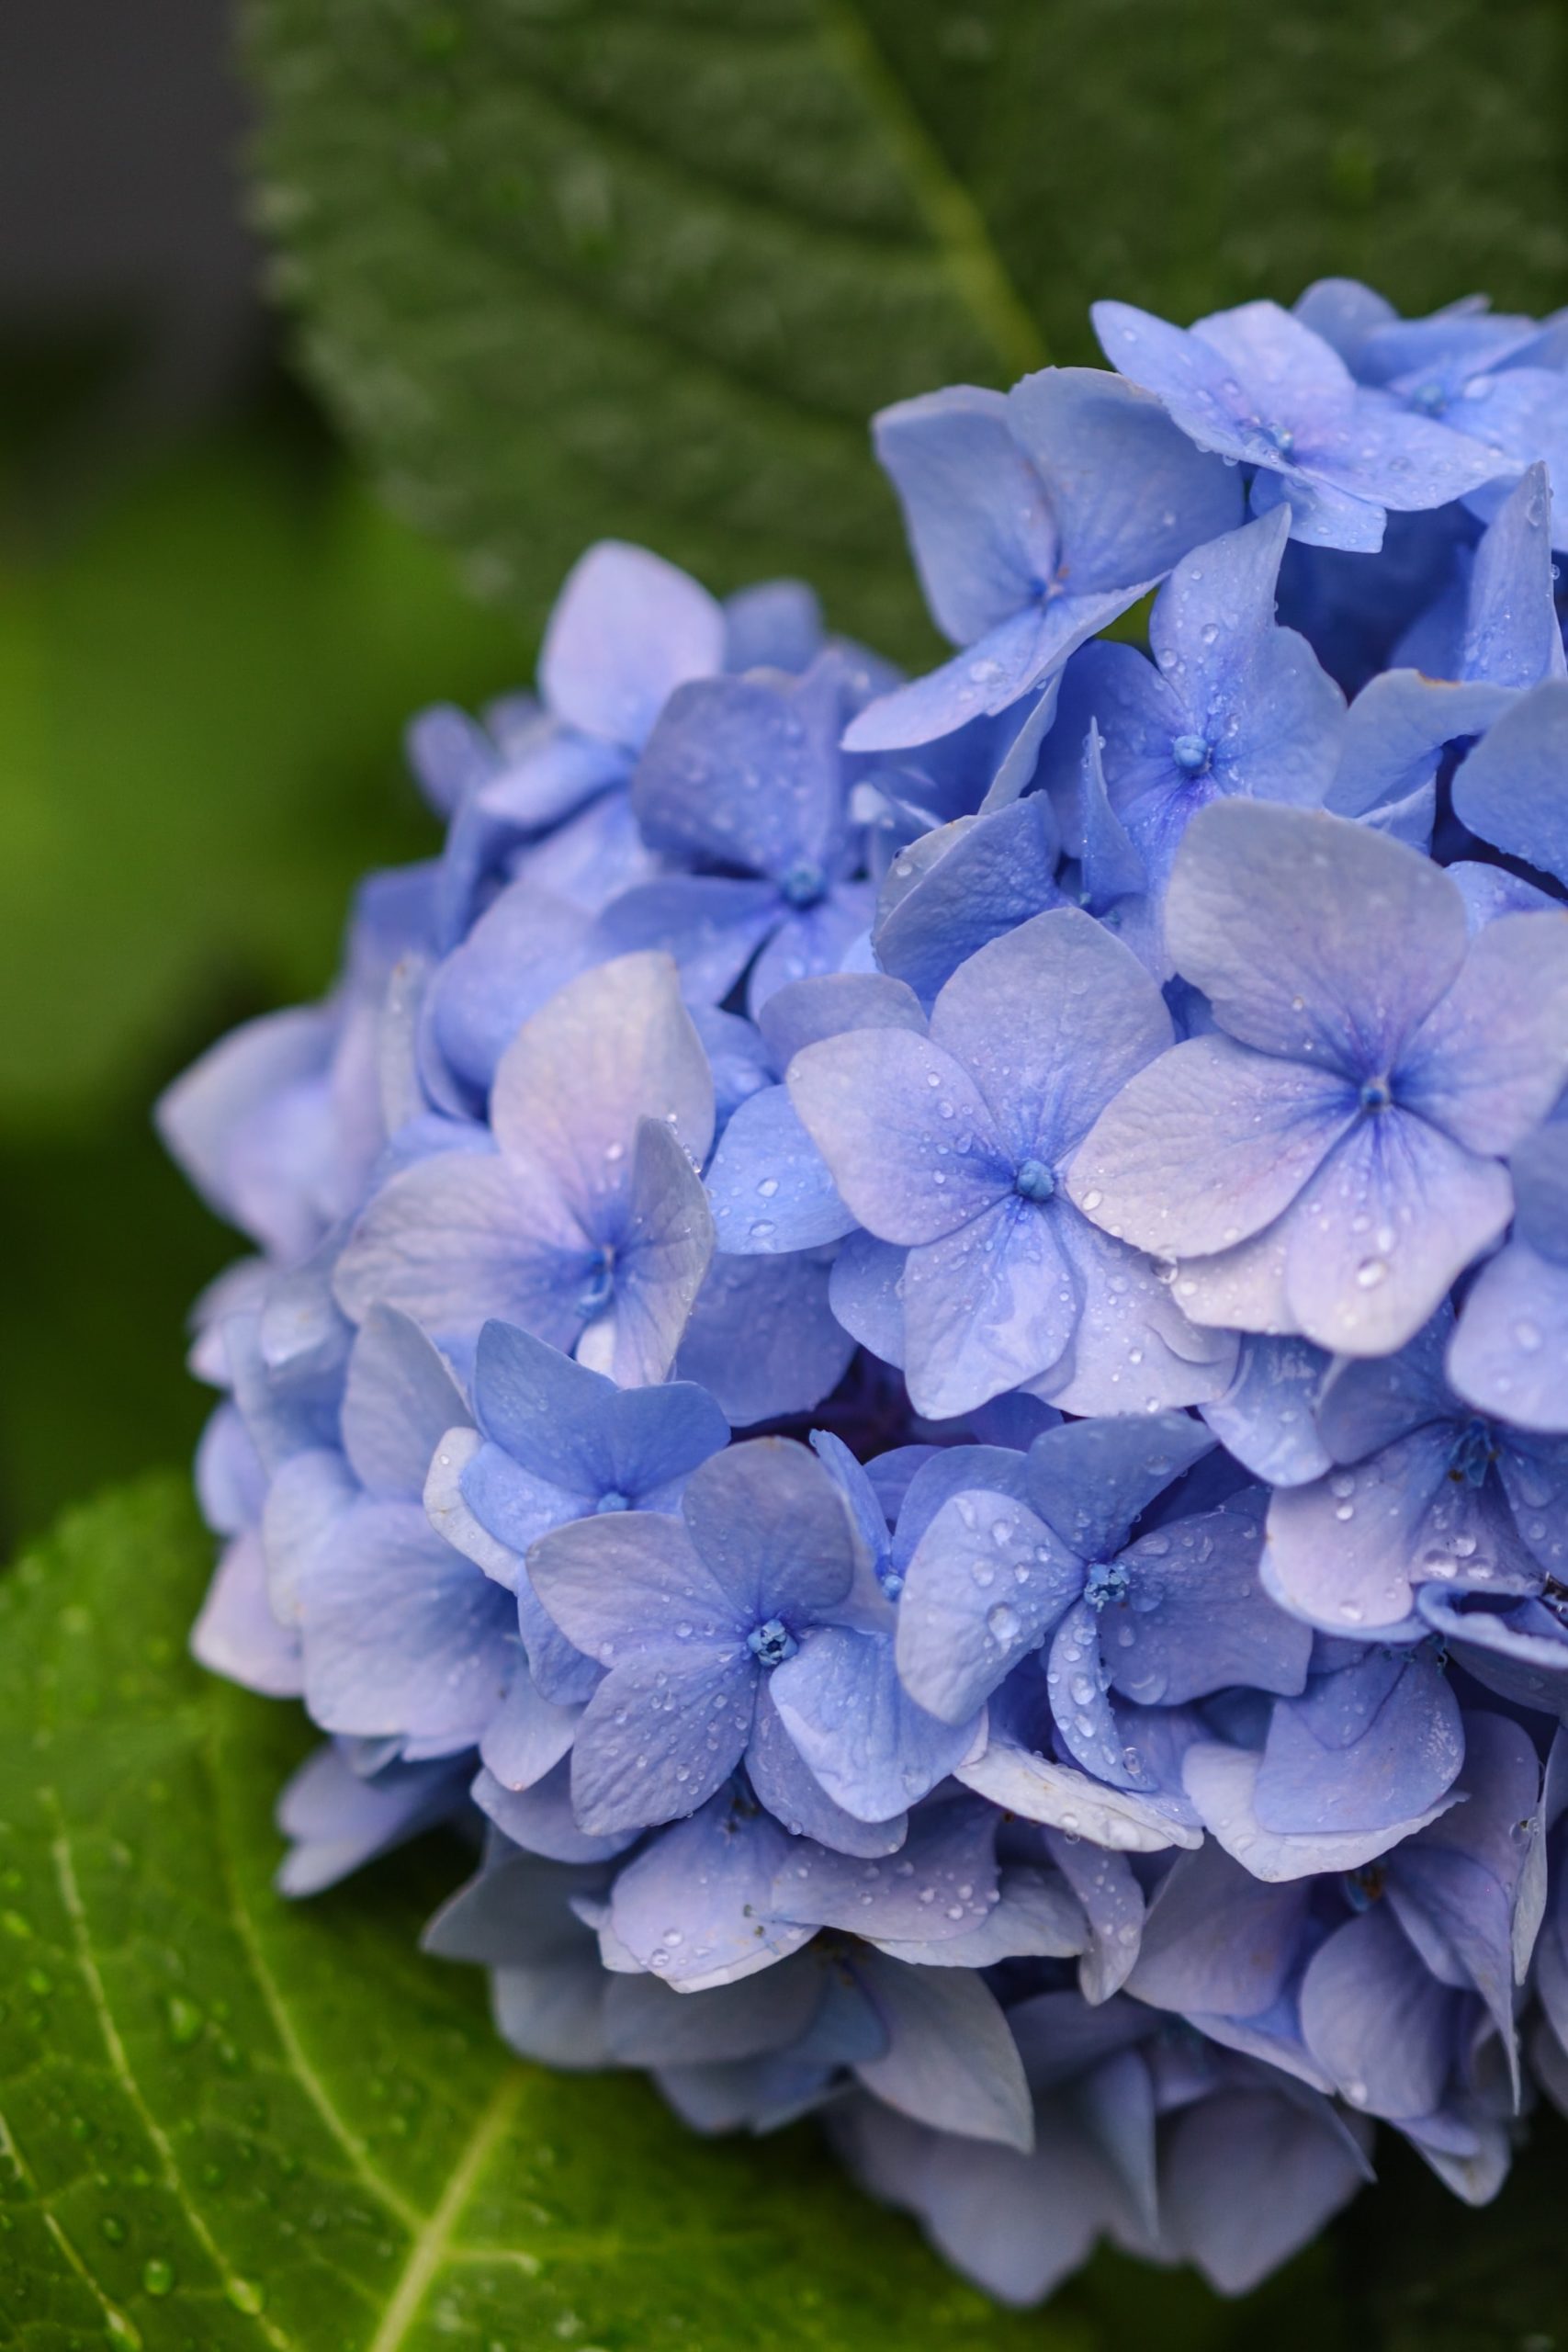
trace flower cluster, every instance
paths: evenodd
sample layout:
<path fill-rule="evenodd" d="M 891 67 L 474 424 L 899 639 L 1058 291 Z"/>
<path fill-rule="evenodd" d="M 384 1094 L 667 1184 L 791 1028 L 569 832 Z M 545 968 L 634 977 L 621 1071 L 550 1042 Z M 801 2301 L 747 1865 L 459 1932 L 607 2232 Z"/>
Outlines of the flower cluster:
<path fill-rule="evenodd" d="M 825 629 L 807 591 L 775 582 L 721 602 L 650 553 L 597 546 L 565 584 L 530 695 L 415 722 L 411 762 L 446 829 L 439 857 L 366 884 L 330 1001 L 255 1022 L 213 1049 L 164 1100 L 164 1135 L 199 1186 L 258 1246 L 201 1303 L 196 1363 L 223 1393 L 200 1454 L 200 1492 L 226 1548 L 194 1637 L 201 1658 L 256 1690 L 300 1696 L 328 1740 L 283 1795 L 287 1889 L 308 1893 L 437 1820 L 471 1830 L 479 1868 L 428 1930 L 432 1951 L 485 1964 L 506 2041 L 558 2066 L 643 2066 L 698 2130 L 765 2129 L 820 2108 L 849 2166 L 998 2296 L 1037 2298 L 1103 2237 L 1239 2291 L 1307 2239 L 1367 2175 L 1374 2119 L 1400 2132 L 1462 2198 L 1491 2196 L 1537 2086 L 1568 2103 L 1568 695 L 1554 551 L 1568 542 L 1568 330 L 1464 305 L 1418 322 L 1339 280 L 1177 327 L 1113 302 L 1096 312 L 1111 370 L 1047 368 L 1006 393 L 960 388 L 897 406 L 875 427 L 949 661 L 913 682 Z"/>

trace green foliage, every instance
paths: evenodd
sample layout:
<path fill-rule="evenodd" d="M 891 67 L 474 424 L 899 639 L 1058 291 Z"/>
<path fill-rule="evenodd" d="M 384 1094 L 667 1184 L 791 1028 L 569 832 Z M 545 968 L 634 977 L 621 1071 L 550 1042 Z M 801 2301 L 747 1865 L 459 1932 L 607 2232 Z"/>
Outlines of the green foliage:
<path fill-rule="evenodd" d="M 441 557 L 389 518 L 337 464 L 305 463 L 282 435 L 257 431 L 167 460 L 43 558 L 0 558 L 0 1130 L 82 1127 L 144 1100 L 177 1040 L 195 1050 L 213 1034 L 215 998 L 243 1011 L 325 985 L 351 886 L 368 864 L 423 854 L 434 837 L 396 765 L 401 719 L 423 698 L 497 688 L 527 673 L 527 647 L 507 623 L 474 612 Z"/>
<path fill-rule="evenodd" d="M 0 1586 L 0 1928 L 6 2002 L 0 2030 L 0 2346 L 43 2352 L 92 2344 L 219 2352 L 392 2352 L 414 2346 L 513 2352 L 558 2343 L 617 2352 L 847 2352 L 883 2347 L 1090 2352 L 1087 2323 L 999 2316 L 919 2250 L 907 2226 L 851 2197 L 807 2131 L 772 2145 L 716 2148 L 691 2140 L 641 2080 L 563 2078 L 511 2062 L 491 2034 L 477 1973 L 423 1961 L 414 1949 L 419 1922 L 464 1866 L 456 1848 L 431 1846 L 345 1894 L 298 1909 L 272 1894 L 271 1793 L 302 1745 L 292 1713 L 207 1680 L 185 1657 L 184 1638 L 209 1553 L 179 1486 L 153 1481 L 71 1519 L 54 1543 Z"/>
<path fill-rule="evenodd" d="M 301 313 L 310 369 L 405 511 L 463 552 L 474 582 L 535 622 L 581 542 L 603 531 L 645 539 L 722 585 L 779 569 L 803 571 L 828 594 L 835 617 L 900 650 L 920 642 L 897 522 L 867 454 L 865 418 L 886 401 L 962 379 L 1002 383 L 1042 360 L 1092 357 L 1086 305 L 1109 292 L 1181 316 L 1265 292 L 1288 300 L 1314 275 L 1354 271 L 1416 311 L 1483 285 L 1504 304 L 1552 308 L 1568 293 L 1568 237 L 1562 219 L 1564 15 L 1553 0 L 251 0 L 252 52 L 266 102 L 263 217 L 283 251 L 278 282 Z"/>

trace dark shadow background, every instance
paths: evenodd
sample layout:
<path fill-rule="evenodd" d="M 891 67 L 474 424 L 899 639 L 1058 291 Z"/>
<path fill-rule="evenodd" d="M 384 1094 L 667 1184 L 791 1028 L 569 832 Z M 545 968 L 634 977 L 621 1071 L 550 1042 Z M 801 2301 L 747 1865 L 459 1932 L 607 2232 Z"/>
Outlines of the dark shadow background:
<path fill-rule="evenodd" d="M 398 757 L 401 723 L 422 699 L 484 695 L 525 674 L 527 648 L 459 592 L 446 558 L 423 547 L 369 497 L 320 412 L 288 372 L 239 185 L 248 112 L 230 56 L 230 10 L 209 0 L 9 0 L 0 14 L 0 1547 L 39 1531 L 65 1501 L 192 1446 L 205 1406 L 180 1361 L 187 1303 L 236 1249 L 162 1159 L 147 1120 L 155 1090 L 231 1020 L 326 984 L 347 888 L 366 865 L 420 854 L 430 837 Z"/>

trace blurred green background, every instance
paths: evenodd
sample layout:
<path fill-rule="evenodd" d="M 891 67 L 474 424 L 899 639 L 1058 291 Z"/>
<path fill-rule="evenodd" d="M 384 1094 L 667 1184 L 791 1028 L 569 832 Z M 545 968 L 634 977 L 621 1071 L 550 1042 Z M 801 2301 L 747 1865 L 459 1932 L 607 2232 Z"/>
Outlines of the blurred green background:
<path fill-rule="evenodd" d="M 930 645 L 863 427 L 879 402 L 958 378 L 1004 383 L 1032 364 L 1092 357 L 1085 310 L 1103 291 L 1179 315 L 1349 271 L 1417 311 L 1485 286 L 1502 304 L 1544 311 L 1568 301 L 1568 7 L 1539 0 L 251 0 L 241 27 L 213 0 L 9 0 L 0 22 L 0 1551 L 44 1527 L 62 1503 L 191 1449 L 205 1404 L 181 1363 L 186 1305 L 236 1247 L 162 1159 L 147 1121 L 156 1090 L 231 1022 L 325 985 L 351 881 L 433 839 L 400 761 L 403 719 L 434 697 L 472 702 L 525 679 L 553 586 L 581 543 L 601 532 L 644 538 L 722 587 L 783 569 L 814 579 L 834 619 L 916 659 Z M 1307 2264 L 1347 2342 L 1555 2352 L 1561 2147 L 1548 2140 L 1492 2216 L 1459 2212 L 1410 2161 Z M 1095 2306 L 1140 2342 L 1151 2323 L 1146 2290 L 1111 2266 Z M 1209 2340 L 1210 2300 L 1190 2281 L 1156 2289 L 1174 2341 Z M 1293 2343 L 1283 2281 L 1260 2323 Z"/>

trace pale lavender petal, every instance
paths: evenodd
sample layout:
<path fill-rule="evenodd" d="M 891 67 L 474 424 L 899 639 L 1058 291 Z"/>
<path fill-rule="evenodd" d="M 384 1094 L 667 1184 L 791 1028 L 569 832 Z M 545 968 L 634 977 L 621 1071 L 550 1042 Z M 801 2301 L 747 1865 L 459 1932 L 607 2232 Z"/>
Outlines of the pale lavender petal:
<path fill-rule="evenodd" d="M 1074 1159 L 1066 1187 L 1079 1209 L 1107 1230 L 1158 1255 L 1215 1254 L 1260 1232 L 1290 1204 L 1356 1116 L 1356 1098 L 1337 1072 L 1258 1054 L 1220 1035 L 1207 1035 L 1178 1045 L 1132 1079 L 1097 1122 Z"/>
<path fill-rule="evenodd" d="M 1286 1291 L 1298 1329 L 1324 1348 L 1357 1356 L 1382 1356 L 1403 1346 L 1428 1320 L 1459 1273 L 1503 1233 L 1511 1213 L 1512 1196 L 1506 1173 L 1495 1160 L 1483 1159 L 1417 1116 L 1393 1108 L 1359 1122 L 1305 1185 L 1287 1221 Z"/>
<path fill-rule="evenodd" d="M 917 1412 L 935 1420 L 964 1413 L 1055 1366 L 1069 1348 L 1080 1308 L 1073 1273 L 1056 1238 L 1057 1218 L 1046 1208 L 1010 1193 L 955 1231 L 910 1250 L 903 1274 L 904 1359 L 910 1396 Z"/>
<path fill-rule="evenodd" d="M 1473 1508 L 1454 1518 L 1461 1498 L 1447 1476 L 1452 1430 L 1438 1424 L 1417 1429 L 1368 1458 L 1303 1486 L 1275 1491 L 1269 1505 L 1264 1573 L 1269 1587 L 1286 1606 L 1327 1630 L 1364 1638 L 1408 1620 L 1413 1587 L 1432 1532 L 1441 1536 L 1450 1521 L 1465 1536 L 1469 1554 L 1483 1569 L 1490 1564 L 1480 1540 L 1498 1521 L 1483 1521 Z M 1432 1531 L 1433 1512 L 1442 1507 L 1438 1526 Z"/>
<path fill-rule="evenodd" d="M 899 1796 L 876 1818 L 863 1818 L 842 1808 L 813 1772 L 781 1719 L 774 1699 L 775 1675 L 759 1691 L 756 1714 L 745 1760 L 747 1776 L 758 1799 L 792 1837 L 806 1838 L 839 1853 L 864 1857 L 885 1856 L 903 1846 L 908 1821 Z"/>
<path fill-rule="evenodd" d="M 872 1958 L 861 1963 L 861 1974 L 890 2038 L 886 2054 L 860 2062 L 853 2070 L 863 2086 L 884 2103 L 914 2119 L 964 2138 L 1029 2151 L 1033 2138 L 1032 2107 L 1021 2060 L 1004 2013 L 978 1974 L 965 1971 L 913 1969 L 896 1962 Z"/>
<path fill-rule="evenodd" d="M 1162 2214 L 1165 2240 L 1171 2252 L 1191 2261 L 1220 2294 L 1242 2296 L 1313 2240 L 1369 2178 L 1368 2161 L 1326 2101 L 1299 2099 L 1264 2088 L 1223 2090 L 1176 2117 L 1164 2150 Z"/>
<path fill-rule="evenodd" d="M 952 1498 L 934 1516 L 909 1562 L 897 1616 L 896 1656 L 900 1677 L 915 1702 L 948 1724 L 966 1724 L 1018 1660 L 1038 1645 L 1081 1589 L 1082 1565 L 1044 1522 L 1008 1495 L 982 1490 Z"/>
<path fill-rule="evenodd" d="M 1055 1238 L 1074 1279 L 1081 1306 L 1062 1379 L 1053 1371 L 1032 1385 L 1067 1414 L 1087 1415 L 1155 1411 L 1208 1401 L 1226 1389 L 1234 1374 L 1236 1342 L 1232 1332 L 1203 1329 L 1188 1319 L 1176 1295 L 1176 1287 L 1146 1256 L 1100 1230 L 1064 1202 L 1054 1220 Z"/>
<path fill-rule="evenodd" d="M 592 547 L 572 569 L 552 612 L 540 658 L 540 685 L 552 712 L 584 731 L 636 750 L 642 744 L 665 699 L 682 681 L 716 673 L 725 661 L 725 623 L 721 607 L 691 576 L 645 549 L 609 539 Z"/>
<path fill-rule="evenodd" d="M 562 1863 L 584 1864 L 611 1859 L 635 1843 L 639 1832 L 634 1828 L 607 1836 L 592 1836 L 579 1825 L 570 1800 L 569 1763 L 564 1759 L 538 1781 L 523 1791 L 510 1791 L 483 1766 L 474 1780 L 471 1794 L 482 1812 L 506 1837 L 531 1854 Z"/>
<path fill-rule="evenodd" d="M 788 1091 L 803 1125 L 825 1159 L 843 1200 L 861 1224 L 882 1238 L 908 1244 L 951 1234 L 1011 1190 L 1012 1169 L 986 1105 L 963 1067 L 928 1039 L 905 1030 L 878 1029 L 844 1034 L 805 1048 L 789 1066 Z"/>
<path fill-rule="evenodd" d="M 978 1714 L 954 1726 L 942 1722 L 910 1701 L 896 1672 L 892 1632 L 872 1632 L 847 1626 L 819 1626 L 770 1679 L 770 1694 L 793 1741 L 830 1798 L 859 1819 L 875 1823 L 900 1813 L 944 1779 L 973 1747 L 980 1726 Z"/>
<path fill-rule="evenodd" d="M 1529 1430 L 1568 1434 L 1568 1268 L 1516 1239 L 1481 1270 L 1465 1301 L 1448 1356 L 1449 1375 L 1459 1394 L 1483 1412 L 1498 1415 Z"/>
<path fill-rule="evenodd" d="M 1252 1801 L 1259 1821 L 1269 1831 L 1318 1834 L 1379 1830 L 1427 1812 L 1453 1786 L 1465 1754 L 1459 1708 L 1444 1674 L 1428 1657 L 1371 1653 L 1361 1663 L 1314 1680 L 1304 1698 L 1275 1706 Z"/>
<path fill-rule="evenodd" d="M 895 861 L 883 889 L 873 934 L 880 967 L 929 1001 L 966 958 L 1043 910 L 1064 903 L 1055 877 L 1061 847 L 1055 815 L 1047 796 L 1035 794 L 1008 808 L 955 821 L 915 842 Z"/>
<path fill-rule="evenodd" d="M 1455 2052 L 1451 1996 L 1430 1977 L 1385 1906 L 1377 1905 L 1337 1929 L 1317 1951 L 1305 1972 L 1301 1996 L 1302 2030 L 1309 2047 L 1351 2107 L 1393 2120 L 1425 2117 L 1438 2104 Z"/>
<path fill-rule="evenodd" d="M 1568 1076 L 1568 914 L 1505 914 L 1489 923 L 1472 943 L 1461 974 L 1409 1042 L 1398 1063 L 1396 1098 L 1472 1151 L 1506 1154 L 1548 1114 Z"/>
<path fill-rule="evenodd" d="M 380 1497 L 412 1499 L 422 1496 L 432 1456 L 446 1431 L 468 1421 L 466 1402 L 443 1358 L 414 1323 L 393 1308 L 377 1305 L 366 1315 L 350 1355 L 342 1414 L 344 1450 L 357 1478 L 367 1490 Z"/>
<path fill-rule="evenodd" d="M 678 970 L 682 992 L 692 1003 L 716 1005 L 728 997 L 759 947 L 769 937 L 783 917 L 784 906 L 774 882 L 700 875 L 666 876 L 640 882 L 611 899 L 602 911 L 598 928 L 601 950 L 619 956 L 628 952 L 658 953 L 672 960 Z"/>
<path fill-rule="evenodd" d="M 780 879 L 794 863 L 825 864 L 836 844 L 841 823 L 842 787 L 839 758 L 841 664 L 829 653 L 798 681 L 765 676 L 710 678 L 679 687 L 665 705 L 638 761 L 631 789 L 632 806 L 647 842 L 657 852 L 682 861 L 708 860 Z"/>
<path fill-rule="evenodd" d="M 970 1933 L 987 1919 L 996 1894 L 995 1819 L 987 1807 L 966 1795 L 920 1808 L 910 1819 L 908 1834 L 899 1851 L 881 1857 L 857 1858 L 796 1840 L 780 1860 L 770 1897 L 769 1916 L 800 1925 L 835 1927 L 852 1933 L 895 1939 L 934 1939 Z"/>
<path fill-rule="evenodd" d="M 1108 1562 L 1125 1545 L 1134 1522 L 1171 1482 L 1213 1448 L 1213 1439 L 1202 1423 L 1180 1413 L 1068 1422 L 1043 1431 L 1030 1446 L 1028 1492 L 1034 1508 L 1079 1560 Z"/>
<path fill-rule="evenodd" d="M 580 1710 L 554 1705 L 540 1695 L 525 1662 L 519 1658 L 505 1697 L 486 1726 L 479 1746 L 482 1764 L 505 1789 L 518 1790 L 533 1786 L 553 1770 L 570 1748 Z"/>
<path fill-rule="evenodd" d="M 1120 1556 L 1129 1580 L 1126 1596 L 1117 1596 L 1101 1613 L 1101 1646 L 1115 1689 L 1140 1705 L 1175 1706 L 1233 1685 L 1292 1695 L 1304 1688 L 1313 1640 L 1308 1627 L 1292 1620 L 1263 1589 L 1258 1577 L 1267 1494 L 1253 1487 L 1217 1510 L 1177 1520 L 1140 1538 Z"/>
<path fill-rule="evenodd" d="M 437 1340 L 462 1351 L 471 1347 L 482 1324 L 494 1316 L 519 1324 L 559 1346 L 570 1347 L 582 1325 L 581 1297 L 593 1248 L 543 1173 L 524 1170 L 492 1153 L 444 1152 L 400 1170 L 377 1193 L 356 1224 L 337 1264 L 334 1289 L 345 1313 L 357 1321 L 378 1303 L 400 1309 Z"/>
<path fill-rule="evenodd" d="M 972 955 L 941 990 L 931 1014 L 931 1038 L 963 1065 L 976 1083 L 1014 1159 L 1040 1158 L 1049 1165 L 1075 1148 L 1127 1080 L 1172 1044 L 1170 1019 L 1158 989 L 1128 950 L 1090 916 L 1077 909 L 1065 908 L 1039 915 Z"/>
<path fill-rule="evenodd" d="M 682 1521 L 655 1512 L 609 1512 L 579 1520 L 540 1537 L 528 1555 L 528 1579 L 539 1600 L 576 1647 L 608 1667 L 652 1649 L 694 1648 L 743 1656 L 744 1635 L 756 1619 L 698 1555 Z"/>
<path fill-rule="evenodd" d="M 774 1917 L 770 1900 L 773 1879 L 792 1849 L 792 1840 L 750 1798 L 724 1790 L 693 1816 L 657 1838 L 615 1880 L 610 1920 L 618 1941 L 647 1969 L 690 1991 L 740 1980 L 784 1959 L 811 1939 L 814 1927 L 791 1924 Z"/>
<path fill-rule="evenodd" d="M 609 1311 L 586 1328 L 578 1342 L 578 1356 L 592 1367 L 610 1374 L 623 1387 L 663 1380 L 669 1373 L 714 1253 L 714 1228 L 706 1194 L 681 1141 L 666 1123 L 645 1117 L 637 1125 L 625 1224 L 614 1269 L 614 1283 Z"/>
<path fill-rule="evenodd" d="M 1001 393 L 963 386 L 907 401 L 880 413 L 873 427 L 876 452 L 900 499 L 917 567 L 931 614 L 955 645 L 969 645 L 1030 602 L 1056 568 L 1057 534 L 1043 485 L 1010 430 L 1010 403 Z"/>
<path fill-rule="evenodd" d="M 1198 449 L 1153 400 L 1100 369 L 1053 367 L 1025 378 L 1008 396 L 1011 428 L 1047 483 L 1061 537 L 1062 555 L 1077 595 L 1085 595 L 1159 578 L 1191 548 L 1230 529 L 1240 521 L 1241 490 L 1235 473 Z"/>
<path fill-rule="evenodd" d="M 723 1787 L 744 1751 L 752 1729 L 757 1672 L 742 1643 L 725 1645 L 693 1640 L 669 1643 L 618 1660 L 589 1701 L 577 1727 L 570 1759 L 571 1803 L 578 1822 L 592 1836 L 613 1835 L 685 1817 Z"/>
<path fill-rule="evenodd" d="M 701 1464 L 687 1486 L 681 1508 L 692 1543 L 706 1571 L 750 1625 L 773 1615 L 816 1617 L 844 1599 L 854 1573 L 854 1530 L 839 1488 L 814 1455 L 797 1442 L 765 1437 L 732 1446 Z"/>
<path fill-rule="evenodd" d="M 1254 1799 L 1260 1761 L 1256 1752 L 1217 1744 L 1199 1743 L 1188 1749 L 1183 1765 L 1184 1784 L 1204 1825 L 1224 1849 L 1255 1876 L 1272 1883 L 1330 1872 L 1354 1871 L 1382 1854 L 1448 1809 L 1454 1801 L 1450 1793 L 1438 1799 L 1426 1813 L 1380 1829 L 1360 1832 L 1280 1833 L 1266 1830 L 1257 1817 Z"/>
<path fill-rule="evenodd" d="M 456 1074 L 481 1096 L 488 1094 L 502 1056 L 524 1022 L 536 1013 L 566 980 L 589 966 L 596 948 L 591 918 L 581 909 L 546 888 L 527 871 L 494 899 L 432 977 L 423 1012 L 425 1036 Z"/>
<path fill-rule="evenodd" d="M 401 1734 L 428 1738 L 462 1736 L 477 1740 L 504 1693 L 516 1651 L 514 1610 L 509 1595 L 437 1536 L 418 1504 L 366 1502 L 344 1516 L 328 1548 L 301 1585 L 300 1600 L 306 1702 L 314 1718 L 327 1730 L 362 1736 Z"/>
<path fill-rule="evenodd" d="M 637 1123 L 646 1117 L 668 1125 L 688 1154 L 700 1164 L 711 1145 L 714 1117 L 712 1080 L 705 1055 L 681 996 L 674 964 L 656 952 L 620 957 L 569 981 L 521 1030 L 500 1061 L 491 1099 L 491 1125 L 500 1150 L 510 1162 L 547 1171 L 580 1216 L 602 1217 L 607 1204 L 625 1198 Z"/>
<path fill-rule="evenodd" d="M 1177 1847 L 1195 1849 L 1201 1843 L 1202 1832 L 1179 1819 L 1179 1809 L 1133 1792 L 1109 1788 L 1067 1766 L 1055 1763 L 1010 1741 L 993 1739 L 982 1756 L 959 1767 L 954 1777 L 1003 1810 L 1120 1852 L 1153 1853 Z"/>
<path fill-rule="evenodd" d="M 1248 1336 L 1241 1343 L 1234 1381 L 1221 1397 L 1200 1404 L 1203 1419 L 1229 1452 L 1254 1475 L 1277 1487 L 1298 1486 L 1323 1476 L 1330 1467 L 1330 1456 L 1315 1427 L 1314 1409 L 1330 1359 L 1320 1350 L 1299 1339 Z"/>
<path fill-rule="evenodd" d="M 1463 903 L 1442 870 L 1416 853 L 1363 826 L 1317 811 L 1253 801 L 1222 800 L 1201 810 L 1188 828 L 1171 880 L 1166 910 L 1168 940 L 1179 970 L 1209 996 L 1219 1024 L 1246 1045 L 1345 1071 L 1356 1078 L 1388 1073 L 1406 1038 L 1456 978 L 1466 949 Z M 1385 942 L 1397 933 L 1400 956 L 1390 957 Z"/>
<path fill-rule="evenodd" d="M 266 1563 L 259 1532 L 254 1529 L 234 1535 L 225 1547 L 190 1634 L 191 1653 L 207 1669 L 269 1697 L 299 1697 L 304 1687 L 298 1629 L 279 1623 L 268 1600 Z"/>
<path fill-rule="evenodd" d="M 832 1311 L 847 1334 L 886 1363 L 901 1366 L 905 1356 L 902 1283 L 908 1251 L 862 1231 L 852 1235 L 841 1247 L 832 1267 L 829 1295 Z"/>
<path fill-rule="evenodd" d="M 758 1012 L 758 1027 L 778 1070 L 785 1071 L 795 1054 L 807 1045 L 852 1030 L 894 1026 L 923 1033 L 927 1023 L 916 995 L 906 984 L 880 973 L 840 973 L 803 978 L 777 990 Z"/>
<path fill-rule="evenodd" d="M 773 1255 L 822 1245 L 852 1230 L 856 1220 L 840 1198 L 820 1152 L 807 1133 L 784 1086 L 764 1088 L 739 1106 L 722 1136 L 706 1177 L 718 1249 L 731 1253 Z"/>
<path fill-rule="evenodd" d="M 1268 2009 L 1282 1989 L 1296 1962 L 1298 1941 L 1307 1916 L 1310 1889 L 1300 1882 L 1272 1887 L 1245 1871 L 1215 1843 L 1179 1857 L 1151 1899 L 1128 1989 L 1138 1998 L 1177 2013 L 1213 2012 L 1247 2018 Z"/>
<path fill-rule="evenodd" d="M 1375 675 L 1355 698 L 1347 715 L 1339 759 L 1325 803 L 1334 814 L 1360 818 L 1406 800 L 1432 780 L 1442 746 L 1456 738 L 1486 731 L 1512 699 L 1506 690 L 1484 684 L 1447 682 L 1402 667 Z"/>

